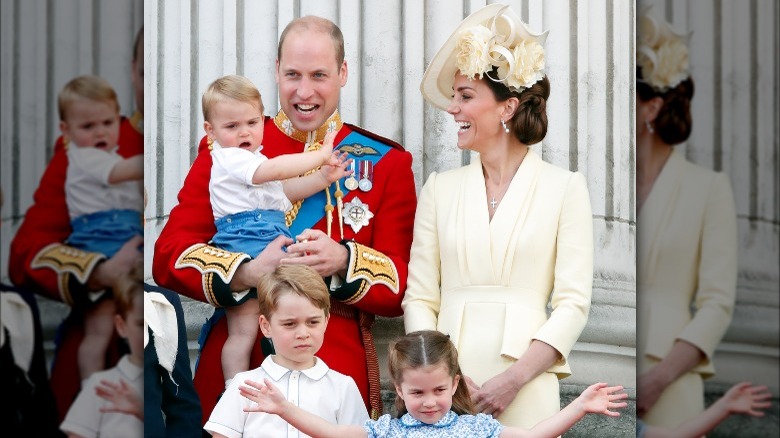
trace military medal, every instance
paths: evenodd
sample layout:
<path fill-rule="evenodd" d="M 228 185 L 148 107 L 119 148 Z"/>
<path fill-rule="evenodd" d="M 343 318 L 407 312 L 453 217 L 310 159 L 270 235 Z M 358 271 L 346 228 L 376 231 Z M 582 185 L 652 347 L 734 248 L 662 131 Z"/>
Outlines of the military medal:
<path fill-rule="evenodd" d="M 353 230 L 355 234 L 359 232 L 362 227 L 368 225 L 369 221 L 375 215 L 368 209 L 368 205 L 362 202 L 358 197 L 354 197 L 352 200 L 344 204 L 342 215 L 345 221 Z"/>
<path fill-rule="evenodd" d="M 358 184 L 359 189 L 364 192 L 367 192 L 371 190 L 373 186 L 373 162 L 368 160 L 364 160 L 360 162 L 359 171 L 360 169 L 360 180 Z"/>
<path fill-rule="evenodd" d="M 356 175 L 355 170 L 355 161 L 353 160 L 350 165 L 350 167 L 352 171 L 352 175 L 349 176 L 344 182 L 345 188 L 346 188 L 351 191 L 352 191 L 358 188 L 358 181 L 355 175 Z"/>

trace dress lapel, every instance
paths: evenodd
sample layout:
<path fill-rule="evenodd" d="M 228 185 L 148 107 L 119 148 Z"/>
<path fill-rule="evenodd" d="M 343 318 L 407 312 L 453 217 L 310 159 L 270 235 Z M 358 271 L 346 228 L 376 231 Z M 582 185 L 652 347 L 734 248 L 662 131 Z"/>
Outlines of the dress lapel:
<path fill-rule="evenodd" d="M 528 152 L 512 180 L 502 201 L 498 206 L 490 223 L 492 256 L 495 284 L 508 285 L 510 280 L 513 262 L 520 234 L 529 212 L 535 186 L 542 163 L 541 158 L 529 148 Z"/>
<path fill-rule="evenodd" d="M 658 176 L 638 216 L 637 229 L 637 273 L 640 283 L 647 285 L 654 276 L 657 266 L 662 234 L 673 212 L 673 207 L 676 203 L 676 199 L 679 194 L 683 170 L 684 160 L 677 151 L 672 152 Z"/>

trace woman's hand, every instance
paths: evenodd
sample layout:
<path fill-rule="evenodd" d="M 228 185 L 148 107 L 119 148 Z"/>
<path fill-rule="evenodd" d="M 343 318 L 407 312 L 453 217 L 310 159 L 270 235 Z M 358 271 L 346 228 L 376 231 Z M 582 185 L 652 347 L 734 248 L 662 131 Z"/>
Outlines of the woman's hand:
<path fill-rule="evenodd" d="M 524 382 L 520 382 L 510 373 L 506 371 L 492 378 L 485 382 L 482 386 L 472 393 L 472 400 L 475 404 L 477 412 L 480 412 L 491 415 L 495 418 L 502 414 L 503 412 L 515 398 L 517 394 L 524 384 Z"/>
<path fill-rule="evenodd" d="M 100 408 L 100 412 L 105 413 L 117 413 L 133 415 L 143 421 L 143 401 L 138 393 L 126 382 L 121 377 L 118 383 L 105 380 L 101 380 L 99 384 L 95 389 L 97 395 L 111 403 L 110 405 Z"/>
<path fill-rule="evenodd" d="M 615 402 L 619 400 L 627 399 L 628 393 L 622 392 L 623 386 L 616 386 L 610 387 L 605 383 L 597 383 L 588 387 L 577 399 L 577 400 L 584 412 L 601 414 L 609 416 L 616 417 L 620 415 L 617 411 L 610 410 L 623 408 L 627 406 L 627 402 Z"/>

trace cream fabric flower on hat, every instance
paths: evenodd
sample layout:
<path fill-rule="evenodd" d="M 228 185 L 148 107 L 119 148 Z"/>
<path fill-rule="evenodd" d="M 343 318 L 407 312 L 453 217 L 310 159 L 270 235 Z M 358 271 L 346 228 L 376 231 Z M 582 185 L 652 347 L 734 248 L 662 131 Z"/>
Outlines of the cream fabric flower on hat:
<path fill-rule="evenodd" d="M 458 71 L 466 77 L 482 79 L 484 74 L 497 67 L 498 78 L 489 76 L 489 79 L 503 83 L 514 91 L 520 91 L 524 88 L 528 88 L 544 77 L 545 55 L 542 45 L 537 41 L 536 36 L 528 35 L 524 37 L 519 34 L 518 28 L 526 24 L 521 22 L 516 23 L 511 19 L 501 15 L 508 8 L 504 7 L 489 23 L 490 27 L 480 24 L 468 28 L 461 33 L 456 44 L 457 53 L 456 58 Z M 503 19 L 503 23 L 496 22 Z"/>
<path fill-rule="evenodd" d="M 486 26 L 478 25 L 465 31 L 461 36 L 456 46 L 458 51 L 457 58 L 457 64 L 458 68 L 462 74 L 470 78 L 478 77 L 481 79 L 484 73 L 488 71 L 492 66 L 491 59 L 489 55 L 493 34 Z"/>
<path fill-rule="evenodd" d="M 453 86 L 455 75 L 460 73 L 470 78 L 484 78 L 485 74 L 496 68 L 496 73 L 487 75 L 490 80 L 503 83 L 513 91 L 521 91 L 544 77 L 544 45 L 548 32 L 536 33 L 529 29 L 527 24 L 507 5 L 495 3 L 483 7 L 474 12 L 462 21 L 433 57 L 424 74 L 420 87 L 424 100 L 445 111 L 453 98 Z"/>
<path fill-rule="evenodd" d="M 514 69 L 510 72 L 508 63 L 498 68 L 499 77 L 505 78 L 506 84 L 509 88 L 516 90 L 523 88 L 528 88 L 544 77 L 545 58 L 543 47 L 535 41 L 523 40 L 513 49 L 514 65 Z"/>
<path fill-rule="evenodd" d="M 648 7 L 640 17 L 639 30 L 640 42 L 637 48 L 637 63 L 641 69 L 643 80 L 657 91 L 664 92 L 675 87 L 689 76 L 689 63 L 687 43 L 687 37 L 674 31 L 668 23 L 651 15 Z"/>

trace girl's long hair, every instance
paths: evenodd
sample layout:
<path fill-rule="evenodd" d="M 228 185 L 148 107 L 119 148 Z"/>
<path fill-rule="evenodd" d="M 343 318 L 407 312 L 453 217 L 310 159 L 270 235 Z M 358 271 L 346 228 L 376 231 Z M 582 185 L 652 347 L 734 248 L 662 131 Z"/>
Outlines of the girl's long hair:
<path fill-rule="evenodd" d="M 448 336 L 436 331 L 425 330 L 410 333 L 390 344 L 389 353 L 389 370 L 394 386 L 400 386 L 403 379 L 403 371 L 410 369 L 416 369 L 429 366 L 444 365 L 448 371 L 450 377 L 462 376 L 453 396 L 452 410 L 459 415 L 470 414 L 475 414 L 475 408 L 459 367 L 457 351 Z M 396 411 L 396 418 L 403 416 L 407 411 L 404 400 L 396 393 L 395 407 Z"/>

